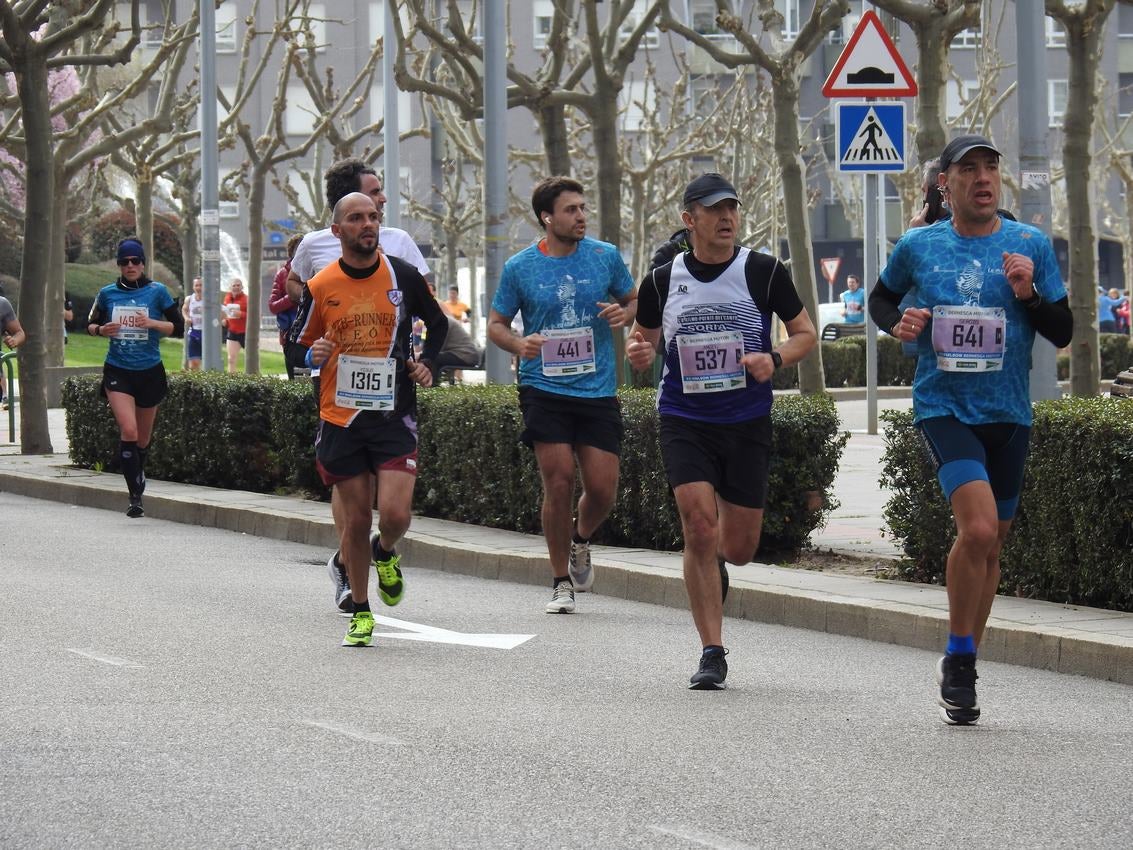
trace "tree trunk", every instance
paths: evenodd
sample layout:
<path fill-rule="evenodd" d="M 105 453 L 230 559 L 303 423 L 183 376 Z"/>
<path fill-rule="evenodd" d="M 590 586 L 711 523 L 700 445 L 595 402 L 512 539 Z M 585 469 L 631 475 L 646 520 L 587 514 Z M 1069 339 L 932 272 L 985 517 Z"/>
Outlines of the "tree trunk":
<path fill-rule="evenodd" d="M 56 200 L 54 190 L 53 142 L 47 69 L 45 58 L 34 41 L 28 38 L 16 78 L 23 118 L 23 128 L 26 141 L 26 184 L 35 190 L 27 192 L 21 278 L 21 323 L 27 334 L 27 340 L 20 349 L 21 453 L 26 454 L 53 454 L 48 427 L 46 388 L 46 303 L 52 207 Z"/>
<path fill-rule="evenodd" d="M 798 130 L 798 78 L 795 69 L 785 67 L 773 86 L 772 101 L 775 120 L 775 150 L 781 172 L 788 241 L 791 259 L 791 274 L 796 289 L 817 330 L 819 326 L 817 308 L 819 302 L 815 277 L 804 166 L 800 154 L 802 146 Z M 813 394 L 825 391 L 824 375 L 820 345 L 816 345 L 810 354 L 799 363 L 799 386 L 802 393 Z"/>
<path fill-rule="evenodd" d="M 541 107 L 538 114 L 548 167 L 548 175 L 570 175 L 572 166 L 568 140 L 564 106 L 560 104 Z"/>
<path fill-rule="evenodd" d="M 916 118 L 917 128 L 915 144 L 919 165 L 939 155 L 947 140 L 944 122 L 944 102 L 947 73 L 949 68 L 948 55 L 951 37 L 946 30 L 944 17 L 931 17 L 927 23 L 911 24 L 914 30 L 918 49 Z"/>
<path fill-rule="evenodd" d="M 1097 105 L 1097 94 L 1094 83 L 1100 47 L 1101 22 L 1075 20 L 1067 29 L 1066 47 L 1069 57 L 1068 99 L 1063 125 L 1064 138 L 1063 157 L 1067 199 L 1070 303 L 1074 315 L 1075 331 L 1070 357 L 1070 390 L 1074 397 L 1097 396 L 1100 373 L 1097 304 L 1098 271 L 1097 266 L 1097 246 L 1093 225 L 1090 172 L 1092 161 L 1090 145 Z"/>
<path fill-rule="evenodd" d="M 618 118 L 617 93 L 604 99 L 604 108 L 599 107 L 590 115 L 597 169 L 599 220 L 599 238 L 620 248 L 622 242 L 621 225 L 621 188 L 623 172 L 616 125 Z M 626 375 L 624 331 L 612 333 L 614 348 L 616 384 L 620 386 L 625 383 Z"/>
<path fill-rule="evenodd" d="M 67 191 L 61 191 L 54 200 L 50 214 L 51 228 L 48 240 L 45 306 L 45 324 L 46 366 L 64 366 L 62 322 L 56 321 L 56 317 L 62 318 L 64 307 L 65 275 L 65 232 L 68 213 Z M 52 169 L 56 171 L 54 186 L 65 187 L 70 183 L 61 172 L 60 157 L 64 155 L 61 151 L 56 151 Z"/>
<path fill-rule="evenodd" d="M 245 286 L 248 297 L 248 304 L 245 347 L 245 371 L 249 374 L 259 374 L 259 340 L 262 309 L 262 283 L 261 279 L 263 236 L 263 213 L 266 183 L 269 171 L 266 158 L 263 163 L 253 168 L 248 201 L 249 215 L 249 243 L 248 276 Z"/>
<path fill-rule="evenodd" d="M 147 267 L 156 261 L 156 251 L 154 246 L 153 229 L 153 205 L 152 201 L 153 185 L 153 171 L 148 165 L 138 165 L 135 177 L 136 192 L 135 213 L 135 233 L 141 242 L 146 253 Z"/>

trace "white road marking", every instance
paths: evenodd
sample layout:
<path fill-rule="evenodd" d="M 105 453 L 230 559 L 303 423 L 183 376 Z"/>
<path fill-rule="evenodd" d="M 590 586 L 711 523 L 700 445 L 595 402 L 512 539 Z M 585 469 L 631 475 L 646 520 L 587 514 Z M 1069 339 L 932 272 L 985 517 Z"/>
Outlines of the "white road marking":
<path fill-rule="evenodd" d="M 405 630 L 401 632 L 374 633 L 374 637 L 418 641 L 432 642 L 501 649 L 513 649 L 536 636 L 529 634 L 480 634 L 462 633 L 382 616 L 375 615 L 375 622 L 382 625 Z"/>
<path fill-rule="evenodd" d="M 65 651 L 67 651 L 86 658 L 114 666 L 129 668 L 140 668 L 144 666 L 128 659 L 104 655 L 88 650 L 84 650 L 69 648 Z"/>
<path fill-rule="evenodd" d="M 401 746 L 404 742 L 376 733 L 367 733 L 354 730 L 331 723 L 309 720 L 302 720 L 302 724 L 342 735 L 352 739 L 370 743 Z"/>
<path fill-rule="evenodd" d="M 740 842 L 710 832 L 690 830 L 682 827 L 663 825 L 650 825 L 646 828 L 653 832 L 682 839 L 715 850 L 756 850 L 755 846 Z"/>

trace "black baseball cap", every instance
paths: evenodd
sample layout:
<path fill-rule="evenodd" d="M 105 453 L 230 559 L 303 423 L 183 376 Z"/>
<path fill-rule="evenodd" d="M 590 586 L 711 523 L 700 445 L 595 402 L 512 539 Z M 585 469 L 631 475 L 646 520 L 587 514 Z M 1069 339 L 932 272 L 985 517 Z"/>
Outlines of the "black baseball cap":
<path fill-rule="evenodd" d="M 683 204 L 686 208 L 695 202 L 699 203 L 705 206 L 712 206 L 725 199 L 733 199 L 740 203 L 735 187 L 719 173 L 712 172 L 704 174 L 690 182 L 684 191 Z"/>
<path fill-rule="evenodd" d="M 990 140 L 983 136 L 975 134 L 958 136 L 947 143 L 940 156 L 940 172 L 946 171 L 950 165 L 958 161 L 970 151 L 980 148 L 986 148 L 1001 158 L 1001 153 Z"/>

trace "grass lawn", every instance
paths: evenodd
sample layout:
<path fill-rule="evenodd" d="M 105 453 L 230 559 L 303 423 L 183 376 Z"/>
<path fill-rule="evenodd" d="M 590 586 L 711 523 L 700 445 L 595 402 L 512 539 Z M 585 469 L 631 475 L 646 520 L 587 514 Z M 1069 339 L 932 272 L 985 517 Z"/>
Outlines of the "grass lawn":
<path fill-rule="evenodd" d="M 66 366 L 102 365 L 105 359 L 108 343 L 106 339 L 93 337 L 81 332 L 70 335 L 64 354 Z M 161 346 L 162 360 L 167 372 L 182 371 L 183 339 L 162 339 Z M 285 374 L 284 358 L 281 353 L 260 351 L 260 374 L 265 375 Z M 244 354 L 242 350 L 238 362 L 238 370 L 242 372 L 244 368 Z M 222 367 L 226 362 L 226 355 L 222 352 L 221 361 Z"/>
<path fill-rule="evenodd" d="M 107 339 L 92 337 L 80 331 L 69 334 L 69 341 L 64 347 L 64 366 L 101 366 L 105 360 L 108 344 Z M 161 343 L 162 361 L 168 373 L 182 371 L 183 341 L 179 339 L 164 339 Z M 281 375 L 286 373 L 283 354 L 275 352 L 260 351 L 260 375 Z M 242 372 L 244 368 L 244 352 L 240 353 L 238 364 L 238 369 Z M 220 361 L 222 365 L 226 363 L 226 355 L 222 354 Z M 18 378 L 18 367 L 15 374 Z"/>

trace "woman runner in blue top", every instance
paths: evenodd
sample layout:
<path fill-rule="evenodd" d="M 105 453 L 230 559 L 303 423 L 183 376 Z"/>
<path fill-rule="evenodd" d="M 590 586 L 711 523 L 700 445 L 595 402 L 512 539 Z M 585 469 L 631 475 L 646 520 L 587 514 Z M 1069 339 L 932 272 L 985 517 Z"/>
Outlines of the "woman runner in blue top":
<path fill-rule="evenodd" d="M 108 337 L 110 341 L 104 368 L 102 388 L 120 430 L 119 463 L 129 491 L 128 517 L 143 517 L 142 497 L 145 487 L 144 462 L 151 442 L 158 406 L 167 393 L 167 382 L 159 347 L 161 336 L 183 336 L 183 317 L 176 303 L 164 285 L 149 279 L 145 273 L 145 254 L 141 242 L 133 237 L 122 240 L 117 249 L 117 261 L 121 272 L 118 280 L 100 290 L 88 317 L 87 334 Z"/>

